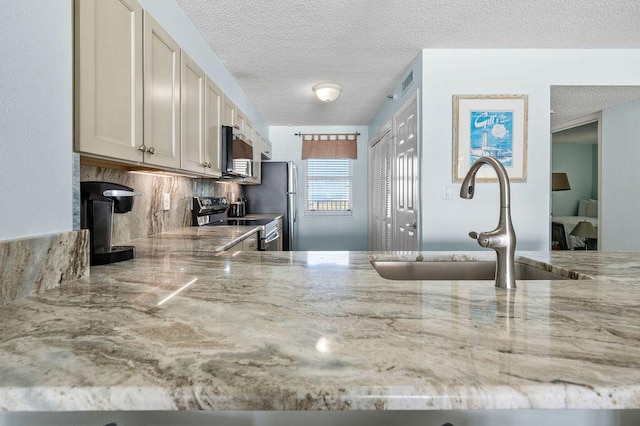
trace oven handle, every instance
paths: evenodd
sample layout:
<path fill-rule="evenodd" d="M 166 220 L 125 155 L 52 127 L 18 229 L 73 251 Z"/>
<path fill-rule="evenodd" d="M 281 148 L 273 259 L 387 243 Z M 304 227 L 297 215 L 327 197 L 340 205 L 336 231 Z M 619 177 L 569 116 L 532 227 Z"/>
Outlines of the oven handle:
<path fill-rule="evenodd" d="M 276 231 L 267 236 L 264 242 L 267 244 L 272 242 L 280 238 L 280 235 L 278 231 L 276 229 Z"/>

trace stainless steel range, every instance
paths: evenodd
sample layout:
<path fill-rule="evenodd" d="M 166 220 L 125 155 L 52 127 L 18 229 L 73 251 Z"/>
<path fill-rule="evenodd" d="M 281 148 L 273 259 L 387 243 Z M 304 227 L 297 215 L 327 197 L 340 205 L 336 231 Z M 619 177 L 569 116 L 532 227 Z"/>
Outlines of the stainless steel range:
<path fill-rule="evenodd" d="M 228 200 L 224 197 L 194 197 L 192 207 L 192 226 L 250 226 L 259 228 L 259 250 L 264 251 L 269 251 L 282 250 L 282 219 L 268 219 L 244 217 L 242 218 L 229 218 L 226 213 L 229 206 Z"/>

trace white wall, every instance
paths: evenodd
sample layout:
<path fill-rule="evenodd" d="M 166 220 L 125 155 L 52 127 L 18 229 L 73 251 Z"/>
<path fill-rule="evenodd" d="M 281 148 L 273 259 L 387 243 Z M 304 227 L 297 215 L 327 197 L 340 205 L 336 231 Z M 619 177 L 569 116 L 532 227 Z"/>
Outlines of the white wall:
<path fill-rule="evenodd" d="M 422 164 L 422 222 L 421 237 L 423 250 L 461 250 L 478 249 L 478 244 L 467 236 L 468 231 L 492 230 L 497 223 L 499 200 L 498 184 L 479 184 L 474 200 L 464 200 L 457 197 L 461 185 L 452 183 L 452 97 L 456 94 L 525 94 L 529 96 L 528 157 L 527 183 L 512 183 L 512 216 L 518 240 L 517 250 L 546 250 L 549 243 L 550 183 L 550 125 L 549 114 L 551 85 L 640 85 L 640 50 L 585 50 L 511 50 L 428 50 L 423 50 Z M 452 200 L 442 200 L 443 185 L 452 185 Z"/>
<path fill-rule="evenodd" d="M 158 22 L 175 40 L 181 47 L 188 54 L 247 117 L 264 136 L 268 130 L 268 124 L 262 115 L 256 108 L 214 52 L 215 46 L 209 46 L 184 11 L 175 0 L 137 0 L 145 10 L 151 14 Z"/>
<path fill-rule="evenodd" d="M 294 161 L 299 170 L 299 202 L 298 249 L 303 251 L 330 250 L 367 250 L 368 245 L 367 188 L 367 152 L 368 130 L 366 126 L 271 126 L 269 134 L 273 145 L 272 161 Z M 301 158 L 301 151 L 302 145 L 301 138 L 294 133 L 302 132 L 307 133 L 349 133 L 360 132 L 358 139 L 358 159 L 354 160 L 353 195 L 353 216 L 332 216 L 328 217 L 304 216 L 304 202 L 306 195 L 304 176 L 304 162 Z"/>
<path fill-rule="evenodd" d="M 640 180 L 640 168 L 637 163 L 640 155 L 640 101 L 639 101 L 603 110 L 602 115 L 602 157 L 601 161 L 602 173 L 600 212 L 601 239 L 598 243 L 599 249 L 608 250 L 640 250 L 640 223 L 638 212 L 640 212 L 640 190 L 637 185 Z"/>
<path fill-rule="evenodd" d="M 0 63 L 0 240 L 63 232 L 72 230 L 72 0 L 36 0 L 24 1 L 0 0 L 0 38 L 2 42 L 2 59 Z M 35 196 L 38 202 L 37 209 L 32 209 Z"/>

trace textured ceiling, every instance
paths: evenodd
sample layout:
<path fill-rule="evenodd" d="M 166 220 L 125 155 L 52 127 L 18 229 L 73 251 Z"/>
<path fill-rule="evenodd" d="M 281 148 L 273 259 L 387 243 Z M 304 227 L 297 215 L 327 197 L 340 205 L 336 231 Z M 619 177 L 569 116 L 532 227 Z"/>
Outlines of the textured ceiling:
<path fill-rule="evenodd" d="M 367 125 L 410 64 L 422 48 L 640 48 L 640 6 L 637 0 L 539 0 L 526 2 L 509 0 L 316 0 L 177 0 L 189 17 L 270 125 Z M 325 104 L 313 98 L 312 86 L 321 82 L 334 82 L 344 85 L 344 90 L 336 102 Z"/>
<path fill-rule="evenodd" d="M 565 123 L 571 120 L 589 115 L 610 107 L 626 103 L 640 99 L 640 86 L 551 86 L 551 108 L 554 112 L 551 116 L 551 126 L 555 125 Z"/>

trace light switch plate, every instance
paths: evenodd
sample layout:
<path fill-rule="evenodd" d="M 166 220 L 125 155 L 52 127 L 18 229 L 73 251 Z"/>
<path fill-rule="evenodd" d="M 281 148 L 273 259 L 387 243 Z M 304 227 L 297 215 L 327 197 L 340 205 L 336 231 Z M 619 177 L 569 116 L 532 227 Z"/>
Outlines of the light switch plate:
<path fill-rule="evenodd" d="M 164 193 L 163 196 L 163 210 L 170 210 L 170 203 L 171 205 L 170 198 L 170 193 Z"/>
<path fill-rule="evenodd" d="M 452 190 L 451 185 L 443 185 L 442 190 L 443 188 L 443 199 L 446 200 L 451 200 L 451 192 Z"/>

